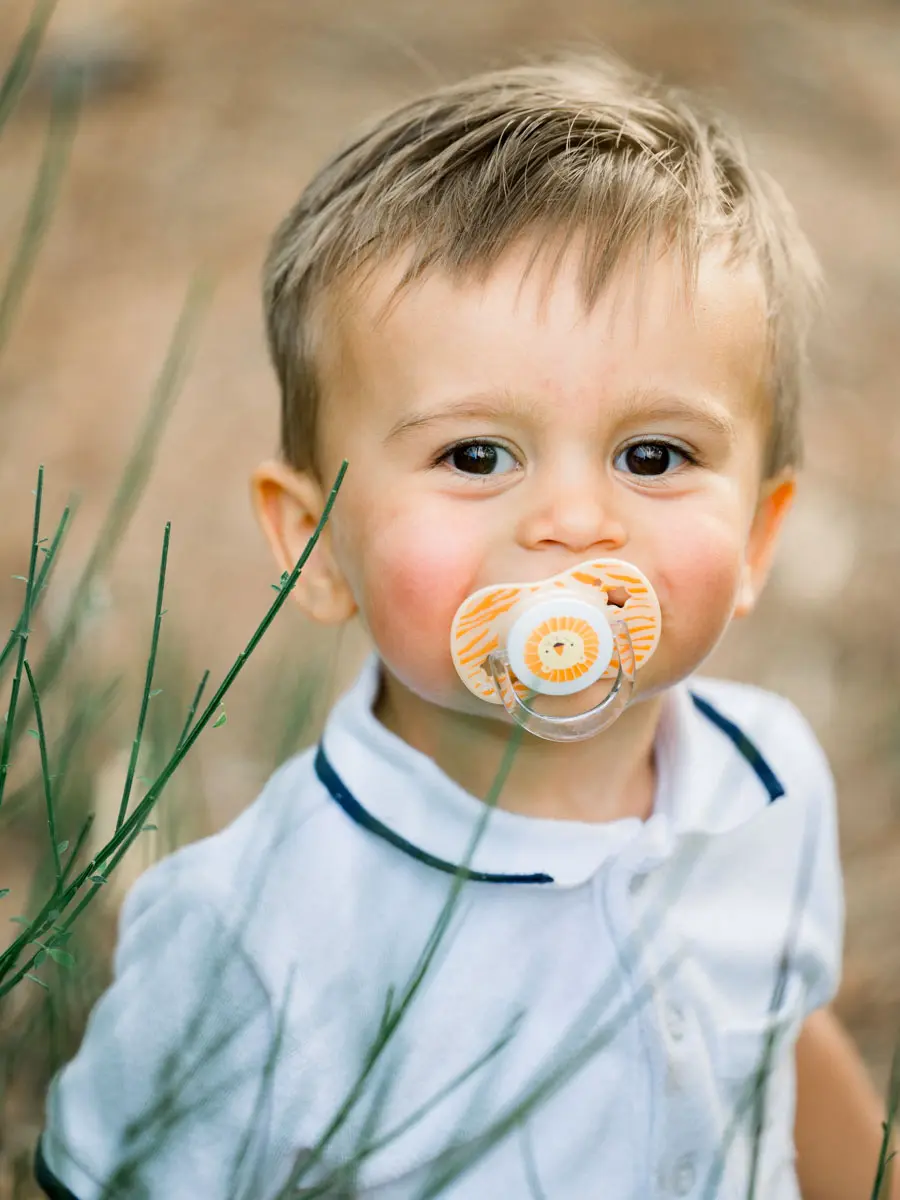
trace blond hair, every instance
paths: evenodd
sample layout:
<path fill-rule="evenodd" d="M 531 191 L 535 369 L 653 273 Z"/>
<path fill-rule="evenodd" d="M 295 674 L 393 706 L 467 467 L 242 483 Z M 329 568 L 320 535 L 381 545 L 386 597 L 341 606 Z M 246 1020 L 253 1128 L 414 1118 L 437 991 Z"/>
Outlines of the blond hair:
<path fill-rule="evenodd" d="M 275 233 L 265 267 L 264 290 L 268 340 L 281 391 L 282 454 L 296 469 L 316 471 L 316 432 L 322 388 L 316 360 L 315 305 L 331 285 L 408 252 L 403 284 L 434 267 L 457 273 L 488 270 L 509 247 L 526 233 L 567 244 L 580 234 L 582 287 L 586 304 L 591 304 L 623 257 L 661 244 L 678 251 L 694 277 L 700 253 L 713 241 L 725 241 L 733 260 L 756 264 L 765 287 L 770 352 L 767 385 L 771 403 L 765 472 L 768 477 L 798 463 L 801 451 L 799 420 L 807 332 L 818 280 L 817 263 L 779 186 L 749 165 L 742 141 L 693 101 L 608 58 L 566 58 L 482 74 L 417 99 L 384 117 L 319 170 Z"/>

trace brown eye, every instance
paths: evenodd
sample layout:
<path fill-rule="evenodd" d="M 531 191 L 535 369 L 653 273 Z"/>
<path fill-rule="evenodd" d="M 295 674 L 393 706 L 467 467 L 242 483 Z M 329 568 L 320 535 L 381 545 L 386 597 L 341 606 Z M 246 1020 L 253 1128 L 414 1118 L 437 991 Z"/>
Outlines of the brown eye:
<path fill-rule="evenodd" d="M 664 475 L 687 460 L 687 454 L 674 446 L 663 442 L 646 442 L 635 444 L 627 448 L 619 457 L 620 468 L 635 476 L 648 477 Z"/>
<path fill-rule="evenodd" d="M 503 473 L 516 465 L 515 460 L 510 452 L 501 446 L 490 442 L 473 442 L 461 444 L 450 449 L 444 457 L 454 469 L 463 474 L 479 476 L 489 476 Z"/>

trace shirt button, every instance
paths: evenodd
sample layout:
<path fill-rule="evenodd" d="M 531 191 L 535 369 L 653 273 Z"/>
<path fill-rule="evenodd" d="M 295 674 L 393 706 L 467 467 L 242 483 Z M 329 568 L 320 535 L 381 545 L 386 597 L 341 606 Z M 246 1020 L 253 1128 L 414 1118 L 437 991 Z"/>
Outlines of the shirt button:
<path fill-rule="evenodd" d="M 673 1041 L 679 1042 L 684 1038 L 686 1024 L 684 1012 L 678 1004 L 668 1004 L 666 1010 L 665 1022 L 668 1032 Z"/>
<path fill-rule="evenodd" d="M 687 1196 L 693 1188 L 696 1178 L 696 1172 L 694 1156 L 690 1154 L 686 1154 L 676 1162 L 672 1174 L 672 1189 L 675 1195 L 681 1197 Z"/>

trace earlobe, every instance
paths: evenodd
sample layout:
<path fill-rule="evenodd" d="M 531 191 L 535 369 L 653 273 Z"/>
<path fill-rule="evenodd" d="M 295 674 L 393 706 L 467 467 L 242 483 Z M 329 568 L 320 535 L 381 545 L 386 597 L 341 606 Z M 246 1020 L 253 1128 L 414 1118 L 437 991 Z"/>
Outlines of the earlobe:
<path fill-rule="evenodd" d="M 324 509 L 325 498 L 318 482 L 308 473 L 295 471 L 284 463 L 274 460 L 265 462 L 255 471 L 251 482 L 252 498 L 257 518 L 274 556 L 280 573 L 292 571 L 305 550 Z M 356 605 L 349 587 L 335 559 L 330 532 L 326 525 L 304 567 L 292 594 L 306 615 L 320 623 L 331 624 L 344 622 L 355 614 Z"/>
<path fill-rule="evenodd" d="M 769 575 L 782 524 L 792 506 L 796 492 L 796 480 L 792 471 L 787 471 L 766 482 L 763 486 L 748 538 L 734 613 L 735 618 L 745 616 L 753 609 Z"/>

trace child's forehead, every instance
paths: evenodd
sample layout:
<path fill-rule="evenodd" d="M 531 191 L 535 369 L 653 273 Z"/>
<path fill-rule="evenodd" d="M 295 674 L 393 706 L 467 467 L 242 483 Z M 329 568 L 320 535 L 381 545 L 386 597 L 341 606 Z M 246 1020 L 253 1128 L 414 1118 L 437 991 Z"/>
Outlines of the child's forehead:
<path fill-rule="evenodd" d="M 769 346 L 765 288 L 760 272 L 753 262 L 736 260 L 726 246 L 711 246 L 692 264 L 676 251 L 658 251 L 621 260 L 604 287 L 592 295 L 577 242 L 559 250 L 551 244 L 522 241 L 489 265 L 459 271 L 436 263 L 410 279 L 408 253 L 371 267 L 357 279 L 333 290 L 325 304 L 323 356 L 345 376 L 353 364 L 364 373 L 375 363 L 397 369 L 406 356 L 416 360 L 467 350 L 474 360 L 492 361 L 519 338 L 537 354 L 533 336 L 546 343 L 548 353 L 559 354 L 612 341 L 625 353 L 646 351 L 648 341 L 661 352 L 664 341 L 677 339 L 680 329 L 699 353 L 746 359 L 751 376 L 762 376 Z"/>
<path fill-rule="evenodd" d="M 667 248 L 659 244 L 638 248 L 622 257 L 600 283 L 591 275 L 591 263 L 578 237 L 565 241 L 550 238 L 522 238 L 493 259 L 459 266 L 434 260 L 420 269 L 413 264 L 414 248 L 368 264 L 361 271 L 326 289 L 323 300 L 330 319 L 339 323 L 361 322 L 374 332 L 391 327 L 395 322 L 424 316 L 431 306 L 440 305 L 449 316 L 457 308 L 501 304 L 523 320 L 546 319 L 555 306 L 566 305 L 588 320 L 597 312 L 637 321 L 651 309 L 692 311 L 698 302 L 705 307 L 716 304 L 764 323 L 767 305 L 763 275 L 753 260 L 738 257 L 727 243 L 711 243 L 694 257 L 676 245 Z"/>

